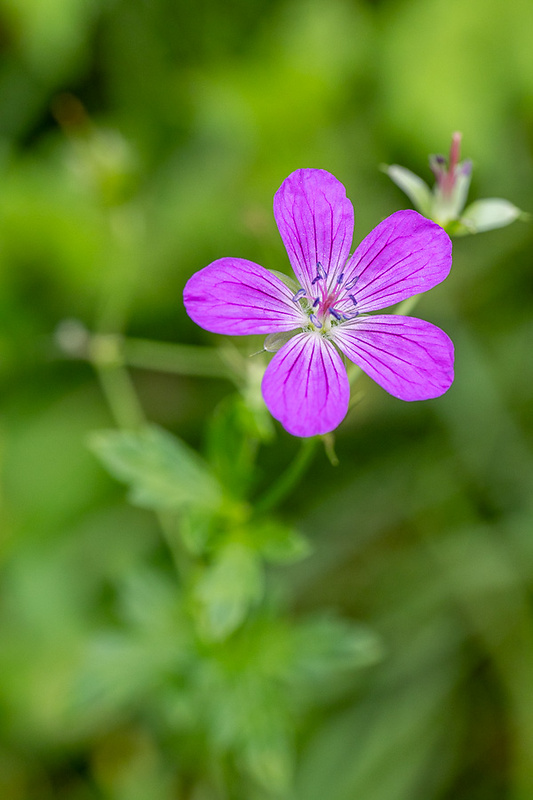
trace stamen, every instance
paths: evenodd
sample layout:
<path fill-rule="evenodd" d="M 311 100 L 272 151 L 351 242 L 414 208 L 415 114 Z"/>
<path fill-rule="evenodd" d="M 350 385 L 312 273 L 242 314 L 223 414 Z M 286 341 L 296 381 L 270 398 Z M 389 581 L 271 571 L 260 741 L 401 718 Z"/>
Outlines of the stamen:
<path fill-rule="evenodd" d="M 318 297 L 316 297 L 313 303 L 312 307 L 315 308 L 319 305 L 320 301 L 320 298 Z"/>
<path fill-rule="evenodd" d="M 349 298 L 352 302 L 354 306 L 357 306 L 357 301 L 353 294 L 349 294 L 348 296 Z"/>
<path fill-rule="evenodd" d="M 311 284 L 313 285 L 319 281 L 322 280 L 326 280 L 327 278 L 327 274 L 324 268 L 321 263 L 322 262 L 317 262 L 316 266 L 317 272 L 316 277 L 312 280 Z"/>
<path fill-rule="evenodd" d="M 355 311 L 357 312 L 350 314 L 343 313 L 342 316 L 344 320 L 349 320 L 354 319 L 359 316 L 359 312 Z"/>
<path fill-rule="evenodd" d="M 296 303 L 297 302 L 303 297 L 304 297 L 306 293 L 304 289 L 300 288 L 292 298 L 292 301 Z"/>
<path fill-rule="evenodd" d="M 350 280 L 344 287 L 344 289 L 348 291 L 354 287 L 358 281 L 360 276 L 356 276 Z"/>
<path fill-rule="evenodd" d="M 341 284 L 343 282 L 344 278 L 344 273 L 342 273 L 338 276 L 337 281 L 337 285 Z"/>
<path fill-rule="evenodd" d="M 342 315 L 337 311 L 333 308 L 330 308 L 329 311 L 330 313 L 336 320 L 341 321 L 342 319 Z"/>
<path fill-rule="evenodd" d="M 315 314 L 310 314 L 310 321 L 318 328 L 322 328 L 322 324 L 318 319 Z"/>
<path fill-rule="evenodd" d="M 320 262 L 317 262 L 316 269 L 317 267 L 317 276 L 323 280 L 327 279 L 327 274 L 325 270 Z"/>

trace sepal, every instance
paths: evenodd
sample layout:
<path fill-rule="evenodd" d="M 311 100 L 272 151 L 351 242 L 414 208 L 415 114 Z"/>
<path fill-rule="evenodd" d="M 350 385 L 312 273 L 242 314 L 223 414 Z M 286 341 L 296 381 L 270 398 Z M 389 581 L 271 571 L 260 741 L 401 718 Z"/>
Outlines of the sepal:
<path fill-rule="evenodd" d="M 430 155 L 429 160 L 430 167 L 435 176 L 436 182 L 432 191 L 418 175 L 403 167 L 395 164 L 381 168 L 409 198 L 418 211 L 444 228 L 449 235 L 464 235 L 482 232 L 506 226 L 518 219 L 527 220 L 530 216 L 505 199 L 492 198 L 476 201 L 465 208 L 472 175 L 472 162 L 468 159 L 460 161 L 461 134 L 457 132 L 453 134 L 449 157 L 441 155 Z"/>

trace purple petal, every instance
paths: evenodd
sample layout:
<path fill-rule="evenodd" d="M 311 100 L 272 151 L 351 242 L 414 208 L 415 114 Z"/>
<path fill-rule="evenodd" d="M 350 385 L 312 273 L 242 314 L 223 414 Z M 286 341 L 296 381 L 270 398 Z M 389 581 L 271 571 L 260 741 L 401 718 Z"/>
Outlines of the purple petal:
<path fill-rule="evenodd" d="M 330 287 L 342 269 L 349 255 L 353 237 L 354 215 L 352 204 L 347 198 L 344 186 L 332 175 L 325 170 L 315 169 L 301 169 L 294 172 L 283 182 L 274 199 L 274 214 L 280 234 L 287 250 L 291 264 L 297 278 L 310 297 L 312 293 L 311 283 L 317 274 L 317 263 L 321 264 L 328 275 L 328 283 Z"/>
<path fill-rule="evenodd" d="M 261 266 L 247 260 L 235 258 L 222 258 L 194 274 L 187 283 L 184 290 L 184 302 L 187 313 L 200 326 L 211 332 L 231 335 L 252 334 L 265 334 L 293 330 L 307 323 L 307 318 L 298 304 L 292 301 L 293 293 L 281 280 Z"/>
<path fill-rule="evenodd" d="M 339 354 L 332 344 L 319 335 L 311 333 L 296 334 L 274 357 L 265 372 L 262 384 L 263 398 L 272 415 L 281 422 L 288 432 L 296 436 L 306 437 L 329 432 L 338 426 L 347 413 L 350 392 L 346 371 Z"/>
<path fill-rule="evenodd" d="M 351 292 L 357 300 L 357 310 L 361 312 L 379 310 L 419 293 L 429 290 L 445 279 L 451 269 L 451 239 L 440 226 L 412 210 L 403 210 L 393 214 L 380 223 L 358 246 L 345 270 L 345 282 L 349 284 L 357 277 L 357 281 Z M 341 310 L 349 309 L 348 300 Z"/>
<path fill-rule="evenodd" d="M 415 318 L 393 315 L 375 315 L 354 320 L 336 327 L 331 332 L 332 338 L 345 355 L 392 395 L 403 400 L 423 400 L 440 396 L 450 387 L 454 377 L 453 364 L 454 352 L 453 343 L 441 329 L 430 323 Z"/>

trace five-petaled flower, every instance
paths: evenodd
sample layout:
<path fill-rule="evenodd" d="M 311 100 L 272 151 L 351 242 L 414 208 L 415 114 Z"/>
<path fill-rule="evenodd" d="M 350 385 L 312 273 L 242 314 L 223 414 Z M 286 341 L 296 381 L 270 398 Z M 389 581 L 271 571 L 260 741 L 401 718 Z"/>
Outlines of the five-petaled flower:
<path fill-rule="evenodd" d="M 210 332 L 233 335 L 266 334 L 297 331 L 274 356 L 263 377 L 262 390 L 267 408 L 291 434 L 304 437 L 327 433 L 337 427 L 347 413 L 350 393 L 348 378 L 340 351 L 395 397 L 408 401 L 434 398 L 446 392 L 453 380 L 453 343 L 437 326 L 415 318 L 391 314 L 370 314 L 438 285 L 448 275 L 451 265 L 451 240 L 441 227 L 412 210 L 398 211 L 381 222 L 362 242 L 350 257 L 355 215 L 343 185 L 331 174 L 321 169 L 300 169 L 288 176 L 274 197 L 274 215 L 300 288 L 296 291 L 267 269 L 246 259 L 220 258 L 192 276 L 184 288 L 184 304 L 191 319 Z"/>

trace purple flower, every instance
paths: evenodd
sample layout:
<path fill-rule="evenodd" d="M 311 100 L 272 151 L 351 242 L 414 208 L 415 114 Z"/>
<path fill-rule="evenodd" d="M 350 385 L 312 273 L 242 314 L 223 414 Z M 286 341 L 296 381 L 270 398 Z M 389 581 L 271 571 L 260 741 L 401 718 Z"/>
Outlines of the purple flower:
<path fill-rule="evenodd" d="M 220 258 L 191 277 L 183 291 L 186 310 L 195 323 L 212 332 L 232 335 L 280 333 L 299 330 L 278 351 L 267 368 L 262 383 L 263 398 L 270 411 L 291 434 L 304 437 L 327 433 L 338 426 L 347 413 L 350 393 L 346 370 L 339 350 L 391 394 L 406 401 L 434 398 L 446 392 L 453 380 L 453 343 L 441 329 L 427 322 L 406 316 L 370 314 L 438 285 L 448 275 L 451 265 L 451 241 L 443 229 L 413 210 L 397 211 L 378 225 L 349 256 L 354 226 L 354 212 L 343 185 L 330 173 L 317 169 L 297 169 L 283 183 L 274 198 L 274 215 L 300 288 L 296 291 L 264 267 L 240 258 Z"/>

